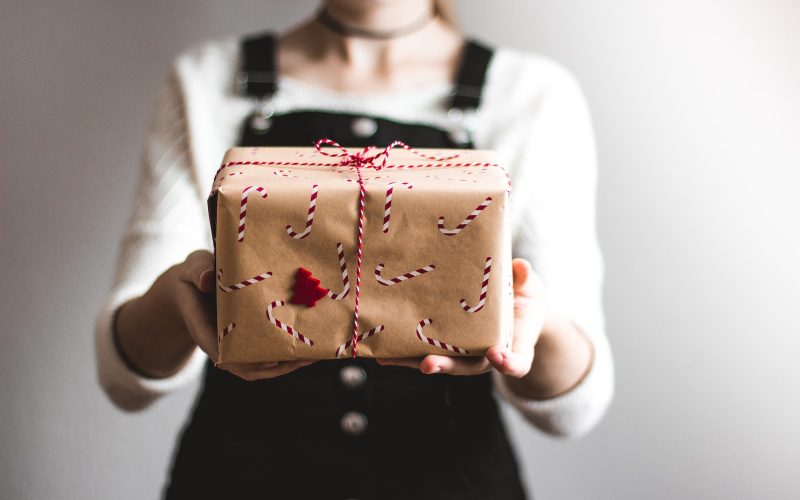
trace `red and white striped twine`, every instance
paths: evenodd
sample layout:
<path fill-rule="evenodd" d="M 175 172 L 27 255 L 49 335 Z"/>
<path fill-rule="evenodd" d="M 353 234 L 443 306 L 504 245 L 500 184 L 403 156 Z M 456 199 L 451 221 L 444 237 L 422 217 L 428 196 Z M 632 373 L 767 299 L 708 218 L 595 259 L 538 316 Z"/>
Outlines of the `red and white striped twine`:
<path fill-rule="evenodd" d="M 416 329 L 417 336 L 421 341 L 442 349 L 461 354 L 470 354 L 466 349 L 434 339 L 428 337 L 423 334 L 423 329 L 424 327 L 433 323 L 431 318 L 421 320 Z"/>
<path fill-rule="evenodd" d="M 236 326 L 235 322 L 231 322 L 222 329 L 218 334 L 218 343 L 221 343 L 222 341 Z"/>
<path fill-rule="evenodd" d="M 312 229 L 318 194 L 318 184 L 313 184 L 312 186 L 309 206 L 307 214 L 305 230 L 299 233 L 295 232 L 291 225 L 286 225 L 286 230 L 290 237 L 297 239 L 302 239 L 308 236 Z"/>
<path fill-rule="evenodd" d="M 492 257 L 487 257 L 485 263 L 479 301 L 475 306 L 470 307 L 465 299 L 461 299 L 460 304 L 463 309 L 467 312 L 472 313 L 478 312 L 484 307 L 486 300 L 491 269 L 492 261 Z"/>
<path fill-rule="evenodd" d="M 463 167 L 498 167 L 499 163 L 487 162 L 448 162 L 449 163 L 405 164 L 391 165 L 391 164 L 384 166 L 385 169 L 402 169 L 425 168 L 440 168 Z"/>
<path fill-rule="evenodd" d="M 359 187 L 358 224 L 357 237 L 357 244 L 356 275 L 354 304 L 354 313 L 352 346 L 353 358 L 357 357 L 357 349 L 359 329 L 359 317 L 360 299 L 361 287 L 360 289 L 363 255 L 363 231 L 365 215 L 366 192 L 361 170 L 360 164 L 356 163 L 356 172 L 358 177 Z"/>
<path fill-rule="evenodd" d="M 383 278 L 381 274 L 384 267 L 384 263 L 380 263 L 375 269 L 375 279 L 381 284 L 385 286 L 390 286 L 402 282 L 429 272 L 435 270 L 435 265 L 431 264 L 395 277 L 390 279 Z"/>
<path fill-rule="evenodd" d="M 388 182 L 385 200 L 385 206 L 383 224 L 383 232 L 386 233 L 389 231 L 391 212 L 392 201 L 394 186 L 397 184 L 403 185 L 408 189 L 412 189 L 413 185 L 407 182 Z"/>
<path fill-rule="evenodd" d="M 304 166 L 327 167 L 337 167 L 346 166 L 343 162 L 347 160 L 339 162 L 290 162 L 273 160 L 275 161 L 233 161 L 221 164 L 217 171 L 214 178 L 214 182 L 216 182 L 220 172 L 225 169 L 236 166 L 284 166 L 289 167 Z M 369 168 L 382 169 L 446 168 L 457 167 L 500 167 L 499 163 L 489 162 L 454 162 L 442 163 L 438 162 L 436 163 L 394 164 L 387 164 L 382 166 L 364 165 Z M 348 172 L 340 172 L 345 175 Z"/>
<path fill-rule="evenodd" d="M 362 334 L 358 334 L 356 341 L 361 342 L 366 340 L 370 337 L 379 333 L 384 330 L 384 325 L 378 325 L 378 326 Z M 338 347 L 336 351 L 335 358 L 339 358 L 353 343 L 353 338 L 347 341 Z"/>
<path fill-rule="evenodd" d="M 335 293 L 329 289 L 328 294 L 329 297 L 334 300 L 341 300 L 347 296 L 350 290 L 349 276 L 348 276 L 346 260 L 343 248 L 343 245 L 340 241 L 337 245 L 337 251 L 342 279 L 342 283 L 343 287 L 341 292 Z"/>
<path fill-rule="evenodd" d="M 372 146 L 366 148 L 359 153 L 354 155 L 334 141 L 327 139 L 322 139 L 315 142 L 316 149 L 324 156 L 343 158 L 339 163 L 324 162 L 276 161 L 232 161 L 221 164 L 214 176 L 214 183 L 223 169 L 235 166 L 281 166 L 285 167 L 306 166 L 317 166 L 324 167 L 347 166 L 355 167 L 356 160 L 361 162 L 360 167 L 366 167 L 378 170 L 385 168 L 415 168 L 480 167 L 494 167 L 500 165 L 493 162 L 477 162 L 441 163 L 461 156 L 458 154 L 446 155 L 429 155 L 420 152 L 400 141 L 394 141 L 380 152 L 372 156 L 365 155 L 376 148 Z M 437 163 L 417 164 L 407 164 L 393 165 L 387 164 L 390 151 L 396 147 L 400 147 L 422 158 L 431 160 Z M 341 153 L 333 153 L 325 152 L 322 148 L 325 144 L 339 149 Z M 375 164 L 376 160 L 383 158 L 380 165 Z"/>
<path fill-rule="evenodd" d="M 262 198 L 266 199 L 268 195 L 266 189 L 260 186 L 248 186 L 243 189 L 241 198 L 239 219 L 238 242 L 243 242 L 244 239 L 245 223 L 249 193 L 254 190 L 261 194 Z"/>
<path fill-rule="evenodd" d="M 267 307 L 266 312 L 268 321 L 278 328 L 300 341 L 310 346 L 313 346 L 314 342 L 309 338 L 305 336 L 291 326 L 280 321 L 274 315 L 274 309 L 285 305 L 284 301 L 278 300 L 270 303 Z"/>
<path fill-rule="evenodd" d="M 292 162 L 273 160 L 271 161 L 232 161 L 221 164 L 214 176 L 214 182 L 216 182 L 220 174 L 224 169 L 236 166 L 281 166 L 285 167 L 304 166 L 336 167 L 340 165 L 339 163 L 325 162 L 302 162 L 296 161 Z"/>
<path fill-rule="evenodd" d="M 485 200 L 480 203 L 466 218 L 466 219 L 453 229 L 449 229 L 445 228 L 445 221 L 444 216 L 440 216 L 438 220 L 438 228 L 442 234 L 449 236 L 453 236 L 458 234 L 473 220 L 492 203 L 492 196 L 487 196 Z"/>
<path fill-rule="evenodd" d="M 223 270 L 219 268 L 217 275 L 217 282 L 219 289 L 225 292 L 229 292 L 236 291 L 263 281 L 272 276 L 272 272 L 266 272 L 231 285 L 223 285 L 221 280 L 222 278 Z"/>
<path fill-rule="evenodd" d="M 287 170 L 279 169 L 275 171 L 272 171 L 273 175 L 278 176 L 290 178 L 304 179 L 308 179 L 308 177 L 296 175 L 292 173 L 292 170 Z"/>

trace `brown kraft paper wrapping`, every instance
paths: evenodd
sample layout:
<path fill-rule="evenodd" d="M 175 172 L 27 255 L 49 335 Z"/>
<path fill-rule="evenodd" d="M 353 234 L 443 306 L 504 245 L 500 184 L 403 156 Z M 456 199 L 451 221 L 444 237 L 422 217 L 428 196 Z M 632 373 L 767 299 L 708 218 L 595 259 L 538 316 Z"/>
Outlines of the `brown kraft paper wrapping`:
<path fill-rule="evenodd" d="M 359 325 L 362 334 L 383 324 L 383 330 L 356 343 L 358 356 L 390 358 L 423 356 L 428 354 L 481 356 L 489 347 L 510 342 L 513 319 L 509 185 L 505 171 L 497 165 L 494 152 L 475 150 L 417 150 L 436 157 L 459 155 L 455 158 L 437 163 L 407 150 L 392 150 L 385 169 L 361 168 L 366 192 Z M 233 148 L 226 153 L 208 202 L 218 270 L 217 307 L 220 364 L 330 358 L 352 356 L 352 347 L 340 348 L 353 337 L 359 192 L 356 168 L 338 165 L 341 159 L 324 155 L 312 148 Z M 308 269 L 333 295 L 343 292 L 343 282 L 337 249 L 341 242 L 351 289 L 340 301 L 324 295 L 313 307 L 289 303 L 299 268 Z M 425 267 L 429 270 L 387 286 L 378 281 L 375 268 L 383 263 L 382 278 L 387 281 Z M 439 228 L 439 217 L 444 216 L 444 231 L 455 231 L 490 196 L 492 201 L 454 235 L 445 235 Z M 424 336 L 468 352 L 456 352 L 421 340 L 417 334 L 421 321 L 433 320 L 421 329 Z M 479 304 L 487 257 L 492 258 L 484 306 L 473 313 Z M 317 194 L 311 230 L 303 238 L 314 184 Z M 389 229 L 383 232 L 388 186 L 393 183 Z M 241 212 L 246 198 L 243 239 L 239 242 Z M 281 300 L 285 305 L 272 308 L 274 322 L 267 316 L 268 305 Z M 493 166 L 444 166 L 467 163 Z"/>

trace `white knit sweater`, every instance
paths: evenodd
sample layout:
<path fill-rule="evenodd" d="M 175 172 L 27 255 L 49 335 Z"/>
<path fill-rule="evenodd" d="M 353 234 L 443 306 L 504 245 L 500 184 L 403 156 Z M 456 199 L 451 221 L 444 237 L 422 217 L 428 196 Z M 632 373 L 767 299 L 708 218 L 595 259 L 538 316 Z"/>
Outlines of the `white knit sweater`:
<path fill-rule="evenodd" d="M 545 283 L 549 302 L 567 314 L 592 340 L 595 358 L 589 374 L 570 392 L 545 401 L 522 400 L 510 392 L 496 372 L 494 377 L 496 390 L 538 428 L 555 435 L 575 436 L 590 430 L 602 417 L 613 395 L 613 360 L 605 333 L 601 297 L 603 266 L 595 231 L 596 160 L 592 129 L 586 103 L 574 78 L 558 64 L 538 56 L 499 48 L 489 66 L 481 109 L 467 120 L 478 148 L 496 150 L 512 175 L 514 194 L 512 202 L 515 256 L 528 258 Z M 180 373 L 165 379 L 146 379 L 129 370 L 117 353 L 112 339 L 112 318 L 116 307 L 146 291 L 158 275 L 196 249 L 212 249 L 205 198 L 224 151 L 235 144 L 240 125 L 257 103 L 234 92 L 234 81 L 239 65 L 238 39 L 231 38 L 202 44 L 178 57 L 160 94 L 146 140 L 141 176 L 131 218 L 121 246 L 113 289 L 96 322 L 96 350 L 100 383 L 113 402 L 123 409 L 137 409 L 199 377 L 206 355 L 198 348 Z M 447 129 L 455 126 L 445 107 L 452 85 L 444 83 L 406 92 L 356 94 L 340 93 L 282 76 L 275 100 L 278 113 L 300 110 L 321 110 L 379 116 L 401 122 L 423 123 Z"/>

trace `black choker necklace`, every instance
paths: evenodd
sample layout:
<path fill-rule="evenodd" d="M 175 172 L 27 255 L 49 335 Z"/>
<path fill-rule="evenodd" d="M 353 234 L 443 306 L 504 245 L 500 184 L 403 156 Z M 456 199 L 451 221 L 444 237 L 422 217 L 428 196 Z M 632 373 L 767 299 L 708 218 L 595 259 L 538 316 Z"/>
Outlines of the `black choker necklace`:
<path fill-rule="evenodd" d="M 409 25 L 394 30 L 382 31 L 377 31 L 345 25 L 335 19 L 324 8 L 319 11 L 317 19 L 322 25 L 334 32 L 342 36 L 349 37 L 357 37 L 381 40 L 385 40 L 394 38 L 412 33 L 424 27 L 436 17 L 435 14 L 429 17 L 428 16 Z"/>

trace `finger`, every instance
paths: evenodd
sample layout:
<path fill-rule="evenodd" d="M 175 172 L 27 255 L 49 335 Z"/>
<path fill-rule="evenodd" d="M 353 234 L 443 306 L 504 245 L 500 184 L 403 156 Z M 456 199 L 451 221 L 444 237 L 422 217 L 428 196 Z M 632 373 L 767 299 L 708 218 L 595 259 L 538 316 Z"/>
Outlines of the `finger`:
<path fill-rule="evenodd" d="M 196 285 L 199 290 L 204 293 L 209 293 L 214 291 L 215 281 L 215 276 L 214 272 L 213 267 L 201 272 L 196 281 Z"/>
<path fill-rule="evenodd" d="M 420 366 L 420 370 L 424 373 L 429 374 L 440 373 L 454 375 L 475 375 L 487 372 L 492 367 L 487 359 L 483 357 L 453 357 L 437 355 L 429 355 L 422 359 Z"/>
<path fill-rule="evenodd" d="M 308 366 L 316 361 L 312 360 L 299 360 L 297 361 L 289 361 L 277 363 L 274 367 L 261 369 L 255 368 L 247 368 L 240 365 L 226 365 L 220 367 L 247 381 L 253 381 L 274 378 L 285 375 L 303 367 Z"/>
<path fill-rule="evenodd" d="M 487 350 L 485 357 L 498 372 L 511 377 L 520 378 L 528 374 L 531 368 L 533 359 L 533 347 L 529 350 L 520 350 L 519 353 L 501 346 L 495 346 Z"/>
<path fill-rule="evenodd" d="M 201 293 L 191 284 L 181 283 L 176 287 L 177 301 L 179 311 L 189 333 L 200 348 L 213 360 L 218 360 L 218 351 L 215 313 L 213 299 L 213 295 L 206 295 Z"/>
<path fill-rule="evenodd" d="M 504 374 L 515 377 L 522 377 L 530 371 L 534 355 L 534 348 L 543 327 L 545 307 L 543 297 L 544 287 L 539 277 L 533 272 L 529 263 L 523 259 L 513 259 L 512 264 L 512 269 L 514 280 L 514 334 L 510 349 L 505 346 L 496 346 L 487 350 L 486 357 L 495 369 Z"/>
<path fill-rule="evenodd" d="M 543 299 L 544 291 L 544 285 L 541 279 L 532 269 L 530 263 L 526 260 L 521 258 L 517 258 L 512 260 L 513 285 L 514 297 L 522 297 L 528 299 Z"/>
<path fill-rule="evenodd" d="M 532 312 L 536 306 L 543 307 L 543 304 L 538 303 L 534 299 L 535 294 L 533 290 L 534 282 L 531 278 L 533 274 L 529 263 L 523 259 L 514 259 L 512 262 L 512 268 L 514 280 L 514 304 L 515 330 L 515 340 L 519 333 L 529 331 L 535 326 L 534 322 L 529 324 L 529 319 L 533 316 Z"/>
<path fill-rule="evenodd" d="M 212 292 L 214 285 L 214 257 L 212 253 L 204 250 L 198 250 L 190 254 L 182 265 L 180 279 L 185 282 L 193 284 L 197 289 L 205 293 Z"/>
<path fill-rule="evenodd" d="M 518 290 L 523 290 L 527 286 L 529 278 L 532 272 L 530 263 L 526 259 L 518 258 L 514 258 L 512 262 L 513 284 L 515 292 Z"/>
<path fill-rule="evenodd" d="M 399 366 L 411 368 L 416 369 L 420 369 L 421 358 L 383 358 L 375 360 L 381 365 L 384 366 Z"/>

